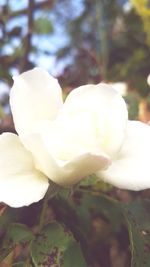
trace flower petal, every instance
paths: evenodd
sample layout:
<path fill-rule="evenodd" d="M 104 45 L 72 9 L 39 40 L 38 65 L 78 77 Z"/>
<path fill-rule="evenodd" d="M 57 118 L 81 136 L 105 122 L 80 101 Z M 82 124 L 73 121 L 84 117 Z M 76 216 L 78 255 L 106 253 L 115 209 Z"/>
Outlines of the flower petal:
<path fill-rule="evenodd" d="M 45 176 L 35 169 L 31 153 L 26 150 L 21 143 L 17 135 L 9 133 L 4 134 L 0 135 L 0 195 L 0 202 L 3 202 L 13 207 L 19 207 L 29 205 L 34 202 L 36 202 L 43 198 L 47 190 L 49 185 L 48 180 Z"/>
<path fill-rule="evenodd" d="M 112 157 L 113 157 L 120 148 L 123 140 L 126 127 L 127 117 L 127 110 L 126 105 L 123 99 L 120 94 L 109 85 L 103 83 L 96 85 L 88 85 L 82 86 L 72 91 L 67 98 L 64 104 L 62 113 L 71 117 L 77 116 L 80 117 L 84 113 L 92 115 L 92 121 L 95 125 L 94 126 L 96 130 L 96 134 L 100 141 L 100 145 L 102 150 L 103 150 Z"/>
<path fill-rule="evenodd" d="M 87 153 L 86 153 L 75 158 L 69 162 L 65 165 L 64 166 L 64 171 L 65 169 L 68 174 L 68 178 L 67 176 L 65 176 L 58 180 L 56 175 L 55 182 L 58 183 L 59 183 L 65 186 L 69 186 L 75 184 L 81 180 L 81 179 L 86 177 L 96 172 L 96 171 L 101 169 L 102 170 L 107 169 L 108 167 L 111 163 L 110 159 L 102 154 L 102 155 Z"/>
<path fill-rule="evenodd" d="M 32 135 L 27 137 L 24 141 L 25 146 L 31 151 L 35 159 L 36 168 L 43 172 L 48 177 L 54 182 L 60 185 L 65 186 L 70 186 L 80 181 L 80 180 L 88 175 L 92 174 L 101 169 L 103 170 L 107 168 L 110 164 L 111 163 L 109 157 L 103 154 L 98 154 L 86 153 L 79 155 L 73 159 L 69 161 L 64 161 L 57 158 L 52 155 L 50 150 L 47 148 L 49 148 L 43 140 L 42 136 L 39 134 L 34 134 Z"/>
<path fill-rule="evenodd" d="M 63 161 L 69 161 L 83 154 L 89 153 L 94 154 L 106 154 L 101 148 L 99 140 L 97 140 L 96 132 L 92 118 L 91 114 L 82 113 L 80 116 L 76 116 L 72 117 L 68 116 L 59 116 L 54 122 L 44 121 L 39 125 L 38 129 L 36 129 L 36 133 L 40 134 L 45 145 L 50 154 L 55 158 L 57 158 Z"/>
<path fill-rule="evenodd" d="M 44 70 L 40 68 L 34 68 L 34 69 L 26 72 L 14 78 L 14 84 L 11 90 L 10 97 L 10 103 L 16 130 L 20 134 L 28 134 L 34 127 L 38 122 L 44 119 L 48 119 L 52 120 L 56 117 L 63 103 L 62 98 L 61 89 L 56 79 L 51 76 Z"/>
<path fill-rule="evenodd" d="M 150 127 L 143 123 L 136 121 L 129 121 L 127 128 L 127 135 L 124 141 L 124 143 L 117 157 L 112 164 L 106 171 L 102 172 L 98 172 L 97 175 L 106 181 L 120 188 L 134 190 L 142 190 L 150 187 Z"/>

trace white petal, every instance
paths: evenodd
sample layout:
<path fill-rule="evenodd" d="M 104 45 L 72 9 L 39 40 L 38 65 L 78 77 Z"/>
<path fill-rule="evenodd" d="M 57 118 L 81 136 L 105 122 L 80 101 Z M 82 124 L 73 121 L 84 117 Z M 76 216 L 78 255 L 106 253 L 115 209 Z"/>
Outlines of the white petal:
<path fill-rule="evenodd" d="M 14 84 L 11 90 L 10 97 L 10 102 L 14 121 L 16 130 L 20 134 L 25 134 L 30 133 L 35 126 L 38 122 L 44 119 L 48 119 L 52 120 L 56 117 L 63 103 L 62 100 L 62 96 L 61 89 L 56 79 L 51 76 L 44 70 L 40 68 L 35 68 L 32 70 L 24 73 L 14 78 Z"/>
<path fill-rule="evenodd" d="M 99 172 L 98 175 L 107 182 L 120 188 L 134 190 L 140 190 L 150 188 L 150 126 L 140 122 L 136 121 L 129 121 L 127 128 L 127 135 L 124 141 L 124 143 L 116 159 L 112 164 L 107 170 L 103 172 Z"/>
<path fill-rule="evenodd" d="M 106 154 L 101 148 L 99 140 L 97 140 L 96 132 L 92 118 L 91 113 L 81 113 L 80 116 L 76 116 L 72 117 L 68 116 L 59 116 L 58 119 L 52 122 L 44 121 L 39 125 L 39 129 L 37 131 L 42 137 L 43 143 L 44 141 L 45 146 L 50 153 L 54 157 L 64 161 L 69 161 L 83 154 L 89 153 L 94 154 Z"/>
<path fill-rule="evenodd" d="M 94 173 L 98 170 L 103 170 L 108 168 L 108 167 L 111 163 L 110 159 L 102 154 L 103 155 L 99 155 L 87 153 L 82 155 L 81 155 L 67 163 L 64 167 L 64 171 L 65 169 L 68 173 L 68 177 L 66 176 L 65 176 L 58 180 L 56 176 L 55 181 L 55 182 L 59 183 L 65 186 L 69 186 L 75 184 L 81 180 L 81 179 Z"/>
<path fill-rule="evenodd" d="M 49 151 L 49 146 L 46 146 L 46 142 L 43 142 L 43 141 L 42 137 L 38 134 L 34 134 L 29 137 L 27 137 L 27 138 L 24 142 L 27 148 L 31 151 L 34 156 L 35 160 L 36 168 L 43 172 L 48 177 L 54 182 L 60 185 L 65 186 L 69 186 L 75 184 L 88 175 L 92 174 L 101 169 L 103 170 L 109 166 L 110 164 L 110 159 L 106 155 L 100 154 L 85 153 L 81 155 L 79 155 L 73 159 L 69 161 L 64 161 L 59 159 L 52 155 L 50 149 Z"/>
<path fill-rule="evenodd" d="M 36 202 L 43 198 L 47 190 L 48 186 L 48 179 L 42 174 L 37 170 L 35 168 L 31 154 L 31 153 L 26 150 L 21 143 L 17 135 L 9 133 L 4 134 L 0 135 L 0 202 L 3 202 L 13 207 L 19 207 L 29 205 L 34 202 Z"/>
<path fill-rule="evenodd" d="M 101 149 L 111 156 L 111 157 L 115 155 L 118 150 L 119 150 L 123 140 L 126 127 L 127 117 L 127 110 L 126 105 L 122 97 L 109 85 L 101 83 L 97 85 L 88 85 L 82 86 L 72 91 L 67 98 L 64 104 L 63 111 L 64 114 L 74 118 L 75 116 L 79 118 L 84 113 L 92 115 L 92 123 L 91 127 L 95 129 L 96 134 L 99 145 Z"/>

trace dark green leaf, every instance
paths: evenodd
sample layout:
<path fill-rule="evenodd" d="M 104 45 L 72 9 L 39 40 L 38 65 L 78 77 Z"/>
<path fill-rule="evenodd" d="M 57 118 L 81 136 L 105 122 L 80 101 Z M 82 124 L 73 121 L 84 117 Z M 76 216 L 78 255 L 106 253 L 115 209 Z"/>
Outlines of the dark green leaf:
<path fill-rule="evenodd" d="M 36 267 L 41 267 L 45 266 L 46 267 L 51 266 L 72 267 L 87 267 L 87 266 L 83 257 L 82 254 L 79 244 L 77 243 L 68 229 L 64 228 L 64 227 L 57 223 L 53 222 L 54 223 L 49 224 L 45 227 L 37 238 L 37 239 L 32 242 L 31 249 L 32 260 Z"/>
<path fill-rule="evenodd" d="M 110 226 L 116 230 L 120 225 L 121 224 L 123 219 L 122 212 L 120 205 L 121 204 L 112 198 L 106 196 L 106 195 L 95 192 L 92 193 L 90 190 L 86 190 L 82 189 L 84 190 L 78 190 L 70 200 L 66 193 L 66 196 L 65 194 L 63 195 L 61 191 L 60 194 L 60 198 L 58 198 L 58 203 L 60 200 L 61 202 L 61 206 L 59 205 L 58 207 L 57 199 L 55 200 L 54 204 L 54 206 L 56 201 L 56 203 L 57 209 L 54 210 L 58 210 L 59 214 L 62 212 L 62 215 L 64 219 L 69 217 L 68 216 L 74 217 L 73 218 L 73 225 L 75 220 L 76 221 L 76 225 L 78 224 L 85 233 L 86 235 L 88 234 L 90 229 L 91 221 L 92 216 L 96 215 L 101 216 L 109 222 Z M 70 217 L 69 222 L 71 222 L 71 218 Z"/>
<path fill-rule="evenodd" d="M 4 239 L 3 243 L 3 247 L 0 251 L 0 261 L 1 261 L 14 249 L 16 245 L 21 244 L 23 245 L 31 241 L 33 238 L 34 237 L 30 229 L 25 225 L 14 223 L 9 226 Z"/>
<path fill-rule="evenodd" d="M 93 223 L 98 221 L 98 227 L 100 228 L 96 228 L 95 236 L 99 241 L 103 243 L 106 241 L 106 237 L 115 231 L 119 231 L 121 226 L 124 221 L 122 214 L 122 210 L 119 202 L 102 194 L 97 193 L 93 193 L 89 190 L 82 190 L 78 189 L 74 194 L 69 196 L 67 191 L 60 191 L 58 197 L 51 200 L 51 204 L 53 207 L 56 217 L 58 221 L 64 223 L 72 232 L 77 240 L 80 240 L 81 248 L 88 263 L 91 259 L 91 252 L 90 247 L 95 240 L 93 235 L 91 238 L 91 234 L 93 231 Z"/>
<path fill-rule="evenodd" d="M 15 222 L 18 220 L 18 209 L 14 209 L 7 207 L 6 209 L 0 218 L 0 237 L 7 228 L 10 223 Z"/>
<path fill-rule="evenodd" d="M 142 200 L 144 201 L 140 201 L 134 202 L 125 206 L 125 215 L 127 220 L 130 239 L 131 248 L 132 256 L 132 267 L 149 267 L 150 265 L 150 201 L 148 200 Z"/>
<path fill-rule="evenodd" d="M 10 225 L 6 234 L 3 246 L 6 247 L 10 247 L 21 243 L 25 243 L 31 241 L 33 238 L 34 237 L 32 231 L 25 225 L 17 223 L 15 223 Z"/>

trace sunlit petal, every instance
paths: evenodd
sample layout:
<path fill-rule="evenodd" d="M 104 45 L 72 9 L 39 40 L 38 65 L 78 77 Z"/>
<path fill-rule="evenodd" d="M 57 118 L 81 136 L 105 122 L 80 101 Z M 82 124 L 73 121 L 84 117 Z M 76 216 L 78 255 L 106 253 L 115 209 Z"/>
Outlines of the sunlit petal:
<path fill-rule="evenodd" d="M 34 69 L 26 72 L 14 78 L 14 84 L 11 90 L 10 97 L 10 101 L 15 127 L 18 133 L 22 135 L 27 134 L 37 125 L 40 120 L 47 119 L 52 120 L 57 116 L 59 111 L 63 104 L 62 100 L 62 96 L 61 89 L 56 79 L 51 76 L 44 70 L 40 68 L 34 68 Z"/>
<path fill-rule="evenodd" d="M 24 141 L 25 146 L 31 151 L 35 159 L 36 168 L 43 172 L 47 176 L 54 182 L 64 186 L 67 186 L 75 184 L 88 175 L 92 174 L 97 171 L 106 169 L 110 164 L 111 162 L 108 156 L 102 153 L 100 154 L 84 153 L 79 155 L 68 161 L 59 159 L 51 152 L 49 144 L 47 145 L 40 134 L 34 134 L 27 137 Z"/>
<path fill-rule="evenodd" d="M 133 190 L 140 190 L 150 188 L 150 127 L 140 122 L 134 121 L 128 121 L 127 132 L 126 137 L 124 143 L 121 149 L 116 158 L 112 164 L 107 170 L 103 172 L 99 172 L 98 175 L 106 181 L 120 188 L 128 189 Z"/>
<path fill-rule="evenodd" d="M 47 190 L 48 186 L 48 179 L 42 173 L 35 169 L 34 163 L 30 152 L 29 152 L 24 148 L 19 139 L 18 136 L 10 133 L 6 133 L 1 135 L 0 136 L 0 202 L 4 202 L 9 205 L 13 207 L 19 207 L 32 204 L 30 203 L 36 202 L 43 198 Z"/>
<path fill-rule="evenodd" d="M 95 131 L 99 145 L 106 153 L 113 157 L 118 150 L 119 150 L 124 138 L 125 131 L 126 127 L 127 117 L 127 110 L 126 105 L 122 97 L 109 85 L 107 85 L 102 83 L 97 85 L 88 85 L 82 86 L 72 91 L 67 98 L 64 104 L 63 113 L 73 118 L 75 116 L 79 118 L 84 113 L 92 115 L 92 123 L 91 128 L 93 127 Z"/>

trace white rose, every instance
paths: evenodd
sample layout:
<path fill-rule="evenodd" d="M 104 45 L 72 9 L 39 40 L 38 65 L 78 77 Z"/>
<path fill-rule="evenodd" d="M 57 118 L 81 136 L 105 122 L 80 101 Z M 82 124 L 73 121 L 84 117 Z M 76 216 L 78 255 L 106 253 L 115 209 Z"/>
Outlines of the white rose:
<path fill-rule="evenodd" d="M 84 85 L 72 91 L 67 98 L 64 104 L 62 98 L 61 89 L 57 81 L 45 71 L 39 68 L 35 68 L 14 78 L 14 84 L 10 94 L 10 101 L 15 127 L 19 136 L 9 133 L 5 133 L 0 136 L 0 201 L 4 202 L 13 207 L 20 207 L 38 201 L 44 197 L 49 185 L 49 179 L 62 186 L 71 186 L 87 176 L 94 173 L 101 178 L 110 183 L 121 188 L 136 190 L 144 189 L 150 187 L 150 128 L 142 123 L 127 120 L 127 109 L 123 98 L 109 85 L 104 84 L 92 85 Z"/>

